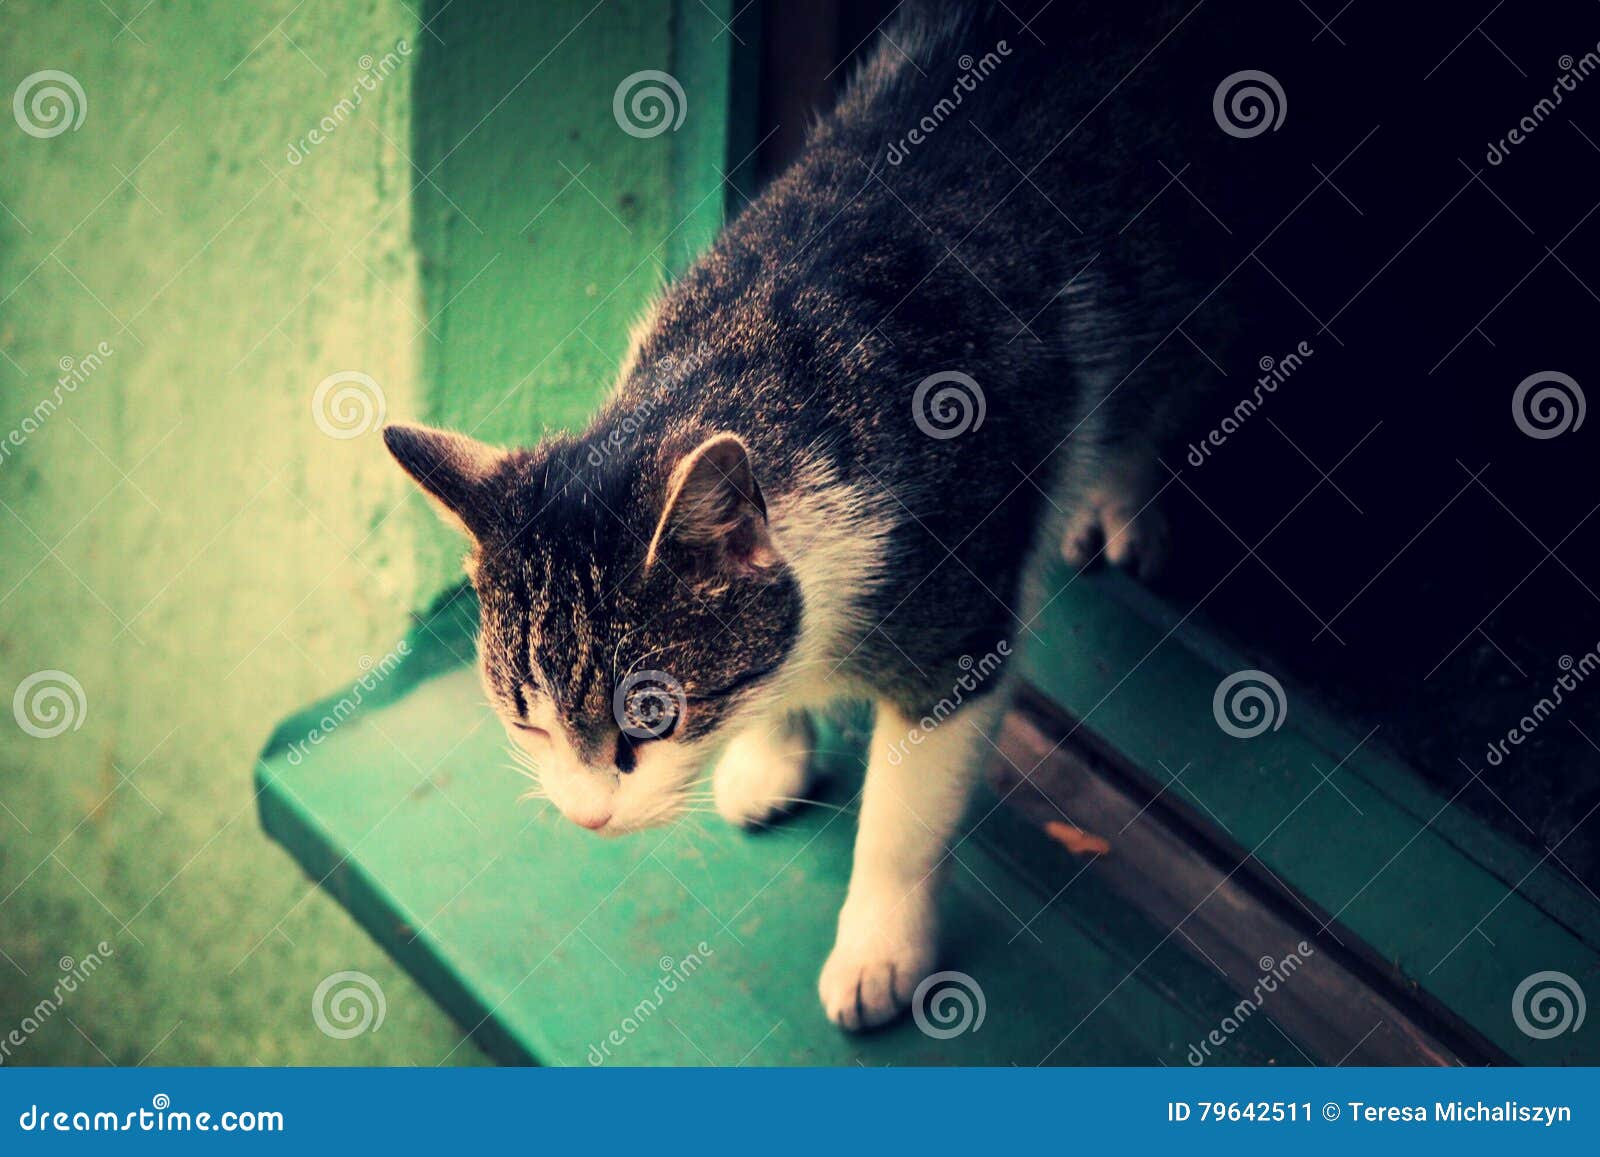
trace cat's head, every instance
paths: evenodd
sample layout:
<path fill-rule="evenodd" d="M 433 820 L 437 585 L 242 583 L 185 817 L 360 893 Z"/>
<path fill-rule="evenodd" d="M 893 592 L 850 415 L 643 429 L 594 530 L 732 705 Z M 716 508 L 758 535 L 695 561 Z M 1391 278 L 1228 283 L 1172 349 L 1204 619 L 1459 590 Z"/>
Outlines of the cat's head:
<path fill-rule="evenodd" d="M 458 434 L 412 426 L 389 426 L 383 434 L 393 456 L 472 543 L 465 565 L 481 604 L 479 655 L 484 687 L 523 762 L 533 767 L 543 792 L 570 820 L 606 835 L 660 824 L 683 809 L 690 786 L 717 744 L 759 712 L 798 638 L 801 612 L 800 590 L 769 529 L 765 503 L 746 444 L 731 432 L 684 436 L 637 449 L 557 437 L 531 450 L 500 451 Z"/>

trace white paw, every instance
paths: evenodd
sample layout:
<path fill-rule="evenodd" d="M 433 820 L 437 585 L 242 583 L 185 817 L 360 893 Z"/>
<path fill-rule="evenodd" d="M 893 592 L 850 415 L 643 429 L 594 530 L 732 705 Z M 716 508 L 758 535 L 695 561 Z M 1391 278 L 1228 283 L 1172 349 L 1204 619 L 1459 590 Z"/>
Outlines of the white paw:
<path fill-rule="evenodd" d="M 829 1020 L 850 1031 L 870 1029 L 891 1021 L 908 1006 L 918 984 L 934 970 L 937 937 L 931 896 L 924 885 L 916 885 L 910 895 L 865 904 L 849 903 L 841 914 L 839 936 L 819 978 L 819 994 Z"/>
<path fill-rule="evenodd" d="M 1062 558 L 1071 566 L 1080 570 L 1092 564 L 1102 552 L 1108 561 L 1144 579 L 1152 578 L 1165 563 L 1168 535 L 1167 520 L 1155 503 L 1136 504 L 1120 496 L 1092 493 L 1068 521 L 1061 545 Z"/>
<path fill-rule="evenodd" d="M 792 807 L 812 785 L 811 759 L 815 736 L 810 721 L 803 715 L 795 715 L 776 725 L 752 728 L 734 737 L 713 770 L 713 798 L 717 811 L 732 824 L 748 827 L 764 824 Z"/>

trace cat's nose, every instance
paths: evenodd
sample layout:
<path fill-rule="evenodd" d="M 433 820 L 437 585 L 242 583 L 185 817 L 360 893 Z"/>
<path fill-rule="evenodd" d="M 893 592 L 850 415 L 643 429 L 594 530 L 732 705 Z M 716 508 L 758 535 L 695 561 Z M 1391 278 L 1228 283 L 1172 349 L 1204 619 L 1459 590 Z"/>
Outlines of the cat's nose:
<path fill-rule="evenodd" d="M 578 825 L 592 831 L 597 831 L 604 827 L 611 820 L 611 813 L 609 809 L 587 812 L 581 812 L 568 816 Z"/>

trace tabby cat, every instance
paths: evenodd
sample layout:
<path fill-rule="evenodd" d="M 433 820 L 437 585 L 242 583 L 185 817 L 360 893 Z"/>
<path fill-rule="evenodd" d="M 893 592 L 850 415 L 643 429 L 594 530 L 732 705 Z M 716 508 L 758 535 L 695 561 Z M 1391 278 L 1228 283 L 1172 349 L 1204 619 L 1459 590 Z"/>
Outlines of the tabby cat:
<path fill-rule="evenodd" d="M 1167 336 L 1210 296 L 1218 263 L 1196 209 L 1142 212 L 1173 182 L 1160 141 L 1205 133 L 1223 147 L 1247 145 L 1218 132 L 1209 99 L 1220 70 L 1207 51 L 1164 43 L 1184 14 L 1165 6 L 1003 3 L 906 3 L 791 166 L 726 227 L 712 248 L 662 295 L 638 330 L 614 395 L 585 433 L 502 451 L 455 433 L 397 424 L 384 431 L 392 455 L 472 541 L 466 568 L 481 602 L 481 668 L 488 694 L 515 744 L 539 763 L 543 790 L 568 819 L 608 836 L 670 821 L 708 762 L 717 809 L 736 825 L 763 825 L 804 797 L 811 783 L 809 710 L 841 697 L 870 698 L 877 706 L 851 879 L 819 990 L 828 1017 L 852 1030 L 892 1019 L 935 965 L 938 879 L 1006 701 L 1007 672 L 995 672 L 950 702 L 978 655 L 1007 654 L 1041 597 L 1041 563 L 1059 552 L 1078 567 L 1101 555 L 1141 571 L 1158 563 L 1165 535 L 1151 498 L 1162 481 L 1156 455 L 1194 375 L 1194 351 Z M 1162 67 L 1139 62 L 1159 42 Z"/>

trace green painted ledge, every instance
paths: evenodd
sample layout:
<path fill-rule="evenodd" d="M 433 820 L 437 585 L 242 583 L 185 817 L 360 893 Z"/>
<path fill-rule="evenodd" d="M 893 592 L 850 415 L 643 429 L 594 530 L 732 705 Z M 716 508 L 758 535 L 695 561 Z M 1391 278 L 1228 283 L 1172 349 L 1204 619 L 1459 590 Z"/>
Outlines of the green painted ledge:
<path fill-rule="evenodd" d="M 837 1033 L 822 1019 L 812 990 L 847 878 L 854 818 L 834 810 L 855 796 L 864 720 L 847 716 L 826 727 L 827 793 L 784 825 L 753 837 L 701 816 L 666 832 L 599 841 L 536 803 L 511 806 L 522 786 L 470 667 L 477 608 L 460 588 L 417 621 L 403 666 L 317 745 L 305 741 L 340 700 L 336 695 L 283 723 L 263 753 L 256 773 L 263 826 L 399 960 L 493 1058 L 512 1064 L 1034 1064 L 1184 1064 L 1188 1046 L 1225 1018 L 1236 998 L 1215 974 L 1084 872 L 1061 900 L 1055 876 L 1018 868 L 1022 825 L 989 823 L 950 873 L 948 964 L 974 977 L 988 997 L 985 1029 L 950 1041 L 927 1038 L 908 1022 L 863 1038 Z M 1410 770 L 1351 738 L 1291 693 L 1290 724 L 1253 742 L 1222 738 L 1211 715 L 1211 688 L 1243 663 L 1115 574 L 1069 580 L 1038 624 L 1046 643 L 1023 647 L 1027 676 L 1141 767 L 1183 769 L 1168 788 L 1205 813 L 1301 896 L 1347 942 L 1358 936 L 1384 966 L 1524 1064 L 1588 1063 L 1582 1036 L 1535 1042 L 1514 1029 L 1509 994 L 1524 976 L 1550 967 L 1589 976 L 1595 952 L 1571 922 L 1537 902 L 1535 858 L 1432 798 Z M 1266 1009 L 1215 1058 L 1229 1064 L 1300 1063 Z M 702 974 L 654 1004 L 662 975 L 693 955 Z M 1490 931 L 1494 952 L 1464 941 L 1480 919 Z M 1576 903 L 1557 878 L 1541 884 L 1558 903 Z M 626 1043 L 598 1052 L 615 1029 Z M 1337 764 L 1338 792 L 1322 779 Z"/>
<path fill-rule="evenodd" d="M 1524 977 L 1555 969 L 1583 981 L 1600 975 L 1600 910 L 1555 867 L 1440 795 L 1374 737 L 1368 741 L 1318 708 L 1311 696 L 1287 684 L 1288 716 L 1282 728 L 1244 741 L 1224 734 L 1212 714 L 1212 694 L 1225 675 L 1261 665 L 1231 650 L 1205 622 L 1186 620 L 1126 577 L 1112 572 L 1074 579 L 1062 572 L 1054 585 L 1060 592 L 1035 625 L 1048 645 L 1022 648 L 1026 676 L 1155 780 L 1191 803 L 1288 885 L 1342 935 L 1362 938 L 1393 973 L 1455 1014 L 1522 1064 L 1600 1064 L 1600 1035 L 1575 1033 L 1540 1041 L 1519 1032 L 1512 1017 L 1512 994 Z"/>
<path fill-rule="evenodd" d="M 853 799 L 860 779 L 860 720 L 845 719 L 824 728 L 829 785 L 820 802 L 767 832 L 747 835 L 710 816 L 620 840 L 599 840 L 535 801 L 513 805 L 523 787 L 467 659 L 477 608 L 464 596 L 448 598 L 411 633 L 406 661 L 352 713 L 336 711 L 337 695 L 282 723 L 261 757 L 256 775 L 262 824 L 458 1021 L 479 1046 L 501 1062 L 554 1064 L 945 1065 L 1185 1063 L 1186 1051 L 1224 1018 L 1237 999 L 1206 966 L 1173 945 L 1146 956 L 1161 935 L 1086 877 L 1068 904 L 1050 903 L 1052 889 L 1019 874 L 976 839 L 963 847 L 947 898 L 949 965 L 971 975 L 986 995 L 983 1028 L 945 1041 L 925 1035 L 910 1021 L 859 1037 L 836 1031 L 823 1017 L 814 989 L 847 881 L 855 818 L 835 809 Z M 1258 1014 L 1219 1056 L 1229 1064 L 1300 1063 L 1266 1014 Z M 657 987 L 687 961 L 695 972 L 663 996 Z M 336 713 L 344 718 L 321 742 L 306 739 Z M 625 1042 L 599 1053 L 614 1030 Z"/>

